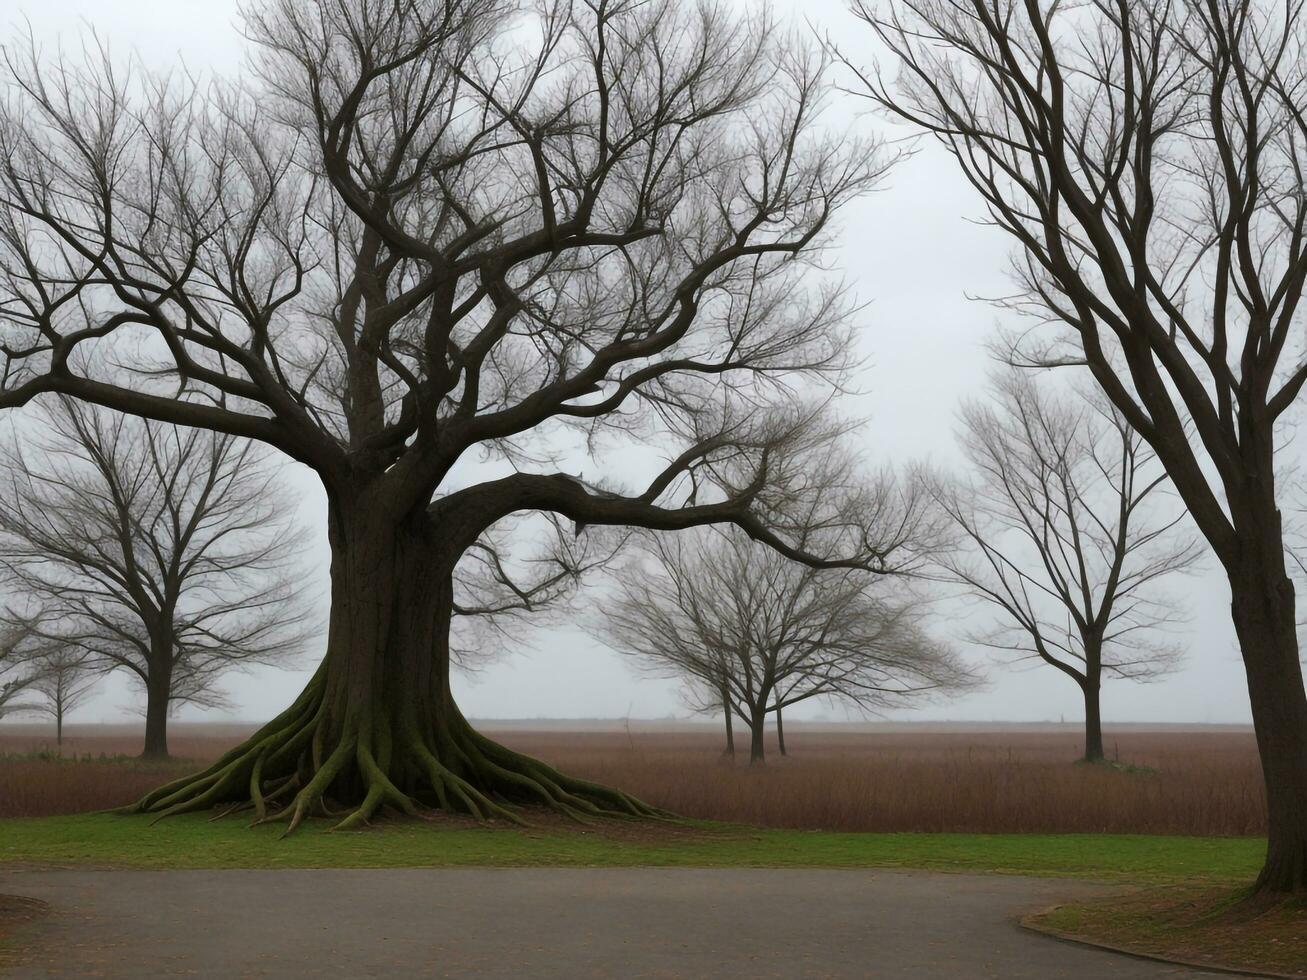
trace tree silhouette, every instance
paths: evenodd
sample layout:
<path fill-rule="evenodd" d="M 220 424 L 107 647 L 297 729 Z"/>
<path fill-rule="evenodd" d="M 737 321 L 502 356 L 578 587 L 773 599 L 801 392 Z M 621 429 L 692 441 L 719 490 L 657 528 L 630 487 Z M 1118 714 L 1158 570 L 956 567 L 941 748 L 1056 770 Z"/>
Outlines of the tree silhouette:
<path fill-rule="evenodd" d="M 875 5 L 859 1 L 856 8 L 895 54 L 900 68 L 898 88 L 868 77 L 871 94 L 881 105 L 938 137 L 984 200 L 991 220 L 1018 243 L 1017 294 L 1005 302 L 1041 325 L 1018 339 L 1009 355 L 1014 364 L 1083 364 L 1121 415 L 1149 443 L 1227 575 L 1269 802 L 1268 852 L 1257 889 L 1267 892 L 1307 892 L 1307 700 L 1296 635 L 1294 587 L 1287 572 L 1275 459 L 1278 429 L 1307 380 L 1297 341 L 1307 264 L 1307 201 L 1301 178 L 1307 166 L 1307 118 L 1302 111 L 1307 72 L 1307 27 L 1296 3 L 1276 0 L 1165 0 L 1153 3 L 1036 4 L 1030 0 L 907 0 Z"/>
<path fill-rule="evenodd" d="M 935 494 L 959 533 L 959 547 L 938 558 L 945 577 L 995 609 L 999 625 L 979 639 L 994 648 L 1042 661 L 1076 682 L 1085 703 L 1085 761 L 1103 760 L 1100 700 L 1104 677 L 1149 680 L 1171 670 L 1180 653 L 1167 632 L 1180 618 L 1173 603 L 1158 589 L 1159 579 L 1191 567 L 1203 553 L 1179 528 L 1186 516 L 1152 507 L 1166 483 L 1164 471 L 1140 436 L 1108 405 L 1051 395 L 1015 369 L 994 379 L 992 398 L 965 405 L 959 440 L 972 465 L 972 478 L 940 484 Z"/>
<path fill-rule="evenodd" d="M 39 650 L 56 652 L 62 676 L 79 653 L 88 670 L 128 672 L 146 693 L 144 757 L 167 757 L 167 717 L 179 705 L 218 706 L 226 702 L 216 684 L 224 673 L 245 665 L 282 663 L 300 653 L 310 633 L 297 560 L 304 538 L 293 525 L 287 492 L 260 446 L 228 435 L 134 418 L 64 399 L 33 417 L 28 438 L 5 449 L 6 476 L 0 483 L 0 558 L 12 604 L 0 619 L 27 631 Z"/>
<path fill-rule="evenodd" d="M 789 560 L 742 537 L 711 530 L 650 538 L 645 560 L 627 563 L 618 573 L 620 597 L 599 610 L 597 631 L 611 646 L 653 670 L 686 681 L 697 709 L 722 711 L 743 721 L 751 734 L 750 764 L 763 763 L 766 715 L 774 714 L 781 739 L 783 710 L 816 697 L 867 709 L 908 704 L 920 697 L 964 686 L 971 677 L 952 651 L 930 637 L 922 627 L 920 603 L 903 594 L 889 593 L 890 584 L 853 569 L 816 569 Z M 921 523 L 921 500 L 900 501 L 899 521 L 904 527 Z M 901 496 L 902 491 L 883 487 L 880 497 Z"/>
<path fill-rule="evenodd" d="M 27 657 L 21 654 L 20 648 L 26 637 L 26 631 L 10 628 L 0 640 L 0 719 L 7 715 L 31 710 L 30 702 L 18 700 L 28 691 L 35 679 L 35 673 L 27 662 Z"/>
<path fill-rule="evenodd" d="M 29 657 L 27 662 L 31 675 L 30 691 L 35 696 L 27 710 L 47 715 L 55 722 L 57 744 L 61 749 L 65 717 L 92 694 L 96 677 L 88 668 L 88 654 L 77 648 L 43 643 L 40 649 Z"/>
<path fill-rule="evenodd" d="M 244 83 L 204 85 L 117 65 L 100 51 L 80 66 L 21 47 L 6 51 L 11 76 L 0 135 L 0 305 L 6 362 L 0 405 L 17 405 L 51 391 L 128 413 L 260 440 L 313 470 L 327 491 L 332 590 L 326 656 L 295 704 L 210 768 L 145 796 L 140 809 L 167 814 L 228 803 L 296 827 L 307 815 L 334 812 L 351 828 L 385 808 L 410 813 L 421 804 L 516 819 L 505 803 L 534 802 L 572 813 L 649 811 L 623 794 L 563 775 L 475 733 L 457 709 L 448 685 L 454 569 L 496 523 L 528 511 L 550 512 L 574 526 L 631 525 L 659 530 L 729 522 L 792 558 L 875 567 L 895 547 L 860 528 L 854 488 L 824 487 L 831 552 L 809 554 L 786 514 L 806 495 L 804 458 L 820 457 L 829 432 L 812 406 L 849 365 L 850 310 L 841 290 L 814 267 L 834 213 L 877 180 L 890 160 L 873 146 L 821 127 L 827 63 L 763 13 L 739 17 L 717 4 L 434 1 L 364 4 L 326 0 L 268 0 L 246 12 L 252 59 Z M 653 473 L 633 490 L 614 478 Z"/>

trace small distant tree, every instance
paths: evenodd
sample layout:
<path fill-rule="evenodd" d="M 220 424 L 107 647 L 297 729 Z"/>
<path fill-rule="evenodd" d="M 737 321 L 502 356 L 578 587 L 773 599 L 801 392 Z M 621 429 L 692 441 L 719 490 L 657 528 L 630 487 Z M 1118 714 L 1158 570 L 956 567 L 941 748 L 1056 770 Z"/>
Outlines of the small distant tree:
<path fill-rule="evenodd" d="M 288 499 L 266 457 L 254 444 L 229 436 L 137 419 L 64 400 L 40 409 L 25 443 L 12 442 L 4 454 L 8 478 L 0 488 L 0 559 L 8 573 L 10 591 L 23 599 L 21 609 L 3 614 L 12 626 L 25 628 L 41 649 L 52 649 L 41 691 L 61 715 L 76 687 L 73 668 L 127 671 L 138 680 L 146 694 L 145 757 L 166 757 L 168 713 L 182 703 L 212 706 L 224 703 L 215 683 L 224 672 L 241 665 L 279 663 L 296 654 L 306 639 L 305 612 L 293 564 L 299 538 L 291 522 Z"/>
<path fill-rule="evenodd" d="M 0 640 L 0 720 L 9 714 L 30 710 L 30 705 L 19 701 L 20 696 L 27 692 L 34 679 L 33 673 L 25 659 L 18 655 L 19 645 L 25 634 L 22 630 L 10 629 Z"/>
<path fill-rule="evenodd" d="M 1167 634 L 1180 615 L 1157 587 L 1161 578 L 1191 567 L 1203 554 L 1197 541 L 1183 533 L 1184 509 L 1160 506 L 1167 475 L 1151 450 L 1119 413 L 1105 404 L 1048 395 L 1029 375 L 1011 369 L 994 380 L 990 400 L 969 402 L 962 411 L 961 445 L 973 468 L 972 480 L 937 486 L 937 497 L 959 532 L 959 547 L 937 557 L 947 577 L 996 610 L 998 625 L 978 639 L 993 647 L 1040 660 L 1071 678 L 1081 691 L 1085 708 L 1084 760 L 1103 760 L 1100 697 L 1104 677 L 1150 680 L 1171 669 L 1180 653 Z"/>
<path fill-rule="evenodd" d="M 454 573 L 449 645 L 450 662 L 465 670 L 474 670 L 520 640 L 525 627 L 557 623 L 568 614 L 579 584 L 590 573 L 611 563 L 621 552 L 628 536 L 619 528 L 597 528 L 580 535 L 553 515 L 534 515 L 535 520 L 505 522 L 485 534 L 465 552 Z M 524 558 L 513 554 L 512 538 L 532 537 L 537 530 L 537 549 Z"/>
<path fill-rule="evenodd" d="M 64 721 L 67 715 L 81 704 L 93 693 L 96 676 L 90 669 L 90 657 L 86 651 L 71 646 L 47 645 L 28 659 L 30 690 L 34 696 L 28 710 L 48 715 L 56 724 L 56 743 L 61 749 Z"/>
<path fill-rule="evenodd" d="M 819 696 L 868 709 L 909 703 L 920 695 L 957 688 L 969 678 L 953 651 L 930 638 L 922 627 L 918 603 L 878 595 L 888 585 L 861 571 L 818 569 L 793 562 L 738 535 L 709 530 L 649 538 L 644 561 L 630 562 L 618 571 L 620 598 L 605 607 L 597 631 L 618 651 L 635 657 L 651 669 L 687 681 L 691 697 L 698 710 L 722 709 L 727 719 L 727 753 L 734 754 L 731 717 L 738 717 L 750 731 L 750 764 L 763 764 L 766 715 L 775 714 L 784 754 L 782 713 L 786 708 Z"/>

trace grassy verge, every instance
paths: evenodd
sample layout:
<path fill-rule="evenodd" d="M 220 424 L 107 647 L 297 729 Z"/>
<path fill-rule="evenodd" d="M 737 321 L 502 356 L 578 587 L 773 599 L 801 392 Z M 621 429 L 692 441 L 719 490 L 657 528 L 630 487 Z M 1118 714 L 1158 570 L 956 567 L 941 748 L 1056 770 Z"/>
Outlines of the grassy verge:
<path fill-rule="evenodd" d="M 1027 926 L 1067 937 L 1105 944 L 1125 950 L 1193 963 L 1307 977 L 1307 904 L 1297 901 L 1261 905 L 1244 901 L 1246 893 L 1240 888 L 1186 884 L 1151 888 L 1109 900 L 1067 905 L 1026 918 Z"/>
<path fill-rule="evenodd" d="M 881 867 L 1085 877 L 1142 882 L 1193 880 L 1234 883 L 1254 877 L 1266 845 L 1260 838 L 1212 838 L 1082 834 L 1018 835 L 839 833 L 760 829 L 713 823 L 657 824 L 608 821 L 586 828 L 548 824 L 526 829 L 443 823 L 386 822 L 364 832 L 331 834 L 327 822 L 312 822 L 284 841 L 277 825 L 250 829 L 236 818 L 211 822 L 202 816 L 176 816 L 151 827 L 145 818 L 96 814 L 46 818 L 0 820 L 0 868 L 7 864 L 72 867 L 177 868 L 343 868 L 509 866 Z"/>

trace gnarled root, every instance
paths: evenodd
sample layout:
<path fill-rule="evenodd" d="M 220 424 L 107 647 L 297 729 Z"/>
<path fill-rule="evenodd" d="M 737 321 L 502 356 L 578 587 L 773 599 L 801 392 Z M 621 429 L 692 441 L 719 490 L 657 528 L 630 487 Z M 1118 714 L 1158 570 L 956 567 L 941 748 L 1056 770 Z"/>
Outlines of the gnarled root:
<path fill-rule="evenodd" d="M 593 817 L 662 817 L 666 814 L 614 789 L 567 776 L 536 760 L 512 751 L 477 733 L 453 707 L 442 722 L 420 726 L 410 711 L 397 718 L 373 706 L 328 731 L 321 679 L 316 677 L 293 706 L 205 770 L 170 783 L 146 795 L 126 812 L 157 814 L 159 818 L 221 806 L 216 817 L 252 809 L 253 824 L 284 822 L 289 835 L 310 815 L 335 818 L 337 831 L 365 826 L 383 809 L 414 816 L 427 808 L 467 814 L 479 820 L 501 819 L 518 824 L 526 823 L 514 809 L 515 804 L 537 804 L 584 822 Z"/>

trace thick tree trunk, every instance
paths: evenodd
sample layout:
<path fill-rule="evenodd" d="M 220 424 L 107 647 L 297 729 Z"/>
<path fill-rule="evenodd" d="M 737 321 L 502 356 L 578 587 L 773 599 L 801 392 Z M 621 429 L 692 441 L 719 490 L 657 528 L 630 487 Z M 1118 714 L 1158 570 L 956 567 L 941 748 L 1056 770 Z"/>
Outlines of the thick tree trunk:
<path fill-rule="evenodd" d="M 1265 863 L 1255 888 L 1261 893 L 1307 893 L 1307 703 L 1296 633 L 1294 587 L 1284 570 L 1282 552 L 1277 542 L 1269 547 L 1246 547 L 1243 563 L 1230 576 L 1233 618 L 1245 665 L 1253 719 L 1267 793 L 1268 811 L 1268 847 Z"/>
<path fill-rule="evenodd" d="M 1100 702 L 1101 696 L 1101 681 L 1097 674 L 1091 672 L 1082 684 L 1082 688 L 1085 710 L 1084 735 L 1084 752 L 1083 761 L 1090 763 L 1102 762 L 1104 758 Z"/>
<path fill-rule="evenodd" d="M 729 694 L 724 688 L 720 695 L 724 712 L 726 744 L 723 755 L 733 760 L 735 755 L 735 746 L 733 734 L 733 712 Z"/>
<path fill-rule="evenodd" d="M 170 814 L 228 803 L 235 809 L 253 808 L 257 820 L 286 820 L 293 831 L 307 815 L 340 817 L 340 829 L 363 824 L 383 808 L 411 814 L 423 806 L 520 821 L 507 804 L 537 803 L 574 815 L 614 812 L 643 815 L 656 812 L 621 793 L 563 775 L 536 761 L 509 750 L 475 732 L 459 712 L 449 688 L 449 631 L 453 597 L 452 574 L 459 552 L 423 512 L 395 519 L 384 502 L 361 495 L 346 507 L 334 500 L 330 513 L 332 601 L 325 658 L 302 694 L 290 708 L 206 771 L 160 788 L 139 802 L 136 809 Z"/>
<path fill-rule="evenodd" d="M 169 758 L 167 728 L 171 697 L 171 649 L 162 651 L 156 650 L 147 684 L 147 694 L 145 736 L 142 758 L 160 760 Z"/>
<path fill-rule="evenodd" d="M 784 735 L 782 712 L 782 706 L 778 703 L 775 709 L 775 713 L 778 741 L 778 746 L 779 754 L 784 758 L 787 754 Z"/>
<path fill-rule="evenodd" d="M 56 706 L 55 720 L 56 722 L 56 739 L 57 749 L 61 755 L 62 747 L 63 711 L 61 706 Z"/>
<path fill-rule="evenodd" d="M 753 710 L 750 726 L 750 766 L 765 766 L 765 742 L 764 744 L 766 714 L 765 705 L 760 701 L 760 705 Z"/>

